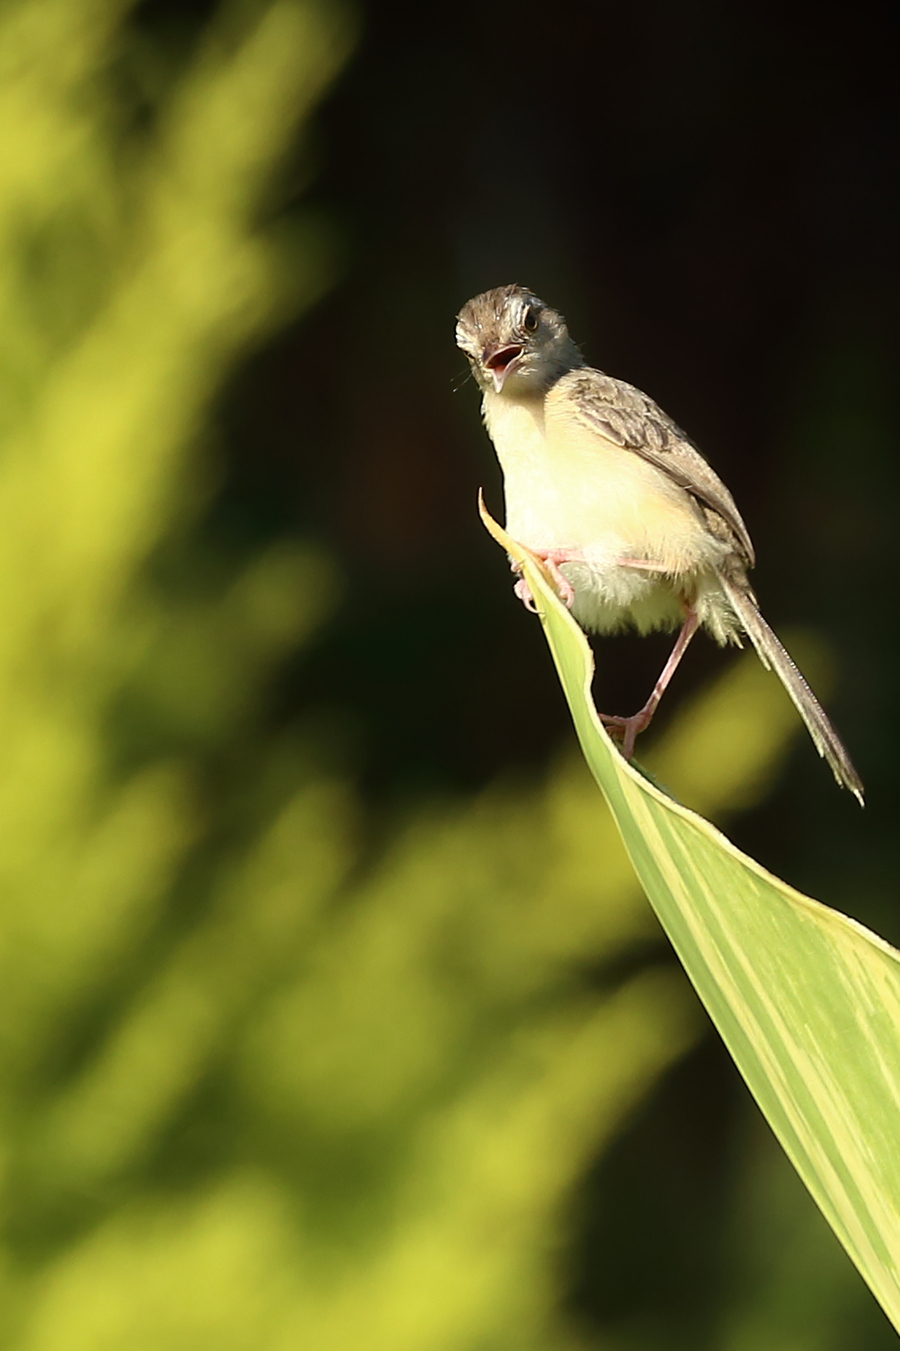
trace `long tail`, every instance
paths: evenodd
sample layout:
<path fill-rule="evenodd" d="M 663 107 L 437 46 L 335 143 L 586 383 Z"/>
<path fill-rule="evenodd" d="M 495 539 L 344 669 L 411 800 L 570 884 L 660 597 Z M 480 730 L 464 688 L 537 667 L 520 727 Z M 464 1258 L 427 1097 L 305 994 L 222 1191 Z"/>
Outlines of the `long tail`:
<path fill-rule="evenodd" d="M 819 753 L 829 764 L 838 783 L 850 790 L 863 806 L 863 784 L 834 728 L 794 661 L 761 615 L 751 595 L 737 582 L 720 575 L 723 589 L 742 627 L 751 641 L 763 665 L 777 674 L 802 718 Z"/>

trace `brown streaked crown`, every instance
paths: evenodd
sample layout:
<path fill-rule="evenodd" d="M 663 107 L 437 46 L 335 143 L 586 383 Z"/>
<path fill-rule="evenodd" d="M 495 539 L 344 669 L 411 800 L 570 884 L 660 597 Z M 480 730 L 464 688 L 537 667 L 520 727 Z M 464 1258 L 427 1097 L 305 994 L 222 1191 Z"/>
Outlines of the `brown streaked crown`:
<path fill-rule="evenodd" d="M 563 317 L 544 303 L 529 289 L 517 283 L 484 292 L 470 300 L 459 313 L 456 332 L 457 344 L 470 360 L 476 379 L 483 390 L 498 392 L 508 384 L 505 392 L 522 394 L 528 390 L 546 389 L 565 371 L 584 364 L 579 352 L 569 337 Z"/>

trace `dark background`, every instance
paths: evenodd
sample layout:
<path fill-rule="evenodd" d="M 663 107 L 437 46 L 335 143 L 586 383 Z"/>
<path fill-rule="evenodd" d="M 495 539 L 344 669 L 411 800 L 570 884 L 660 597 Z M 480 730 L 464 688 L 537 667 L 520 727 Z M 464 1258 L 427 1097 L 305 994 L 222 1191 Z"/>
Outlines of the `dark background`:
<path fill-rule="evenodd" d="M 898 940 L 895 661 L 897 186 L 898 83 L 889 7 L 711 3 L 422 5 L 397 1 L 363 7 L 358 49 L 330 96 L 301 162 L 317 167 L 312 196 L 343 238 L 344 274 L 311 316 L 255 358 L 234 383 L 219 413 L 230 468 L 210 527 L 238 539 L 310 531 L 338 555 L 346 582 L 344 603 L 312 660 L 284 677 L 274 718 L 311 708 L 341 727 L 375 822 L 430 794 L 466 793 L 513 769 L 542 766 L 570 731 L 537 624 L 513 599 L 503 558 L 476 521 L 477 487 L 500 512 L 499 474 L 478 420 L 478 397 L 453 342 L 453 317 L 468 297 L 491 286 L 519 280 L 564 312 L 589 361 L 647 390 L 695 438 L 733 491 L 759 551 L 755 582 L 765 614 L 780 631 L 806 625 L 830 646 L 836 674 L 829 707 L 868 788 L 866 812 L 837 788 L 803 736 L 768 801 L 729 826 L 734 840 L 787 880 Z M 670 1345 L 705 1346 L 728 1278 L 721 1225 L 750 1109 L 723 1052 L 712 1039 L 671 1081 L 593 1179 L 584 1200 L 581 1247 L 572 1255 L 572 1302 L 597 1330 L 615 1328 L 649 1300 Z M 643 702 L 668 640 L 606 640 L 599 649 L 601 707 L 627 711 Z M 140 21 L 188 46 L 210 7 L 148 3 Z M 703 640 L 693 646 L 659 718 L 731 659 Z M 894 1344 L 874 1305 L 860 1304 L 862 1322 L 835 1344 L 861 1348 Z M 692 1225 L 675 1221 L 692 1197 Z"/>
<path fill-rule="evenodd" d="M 567 5 L 564 14 L 536 6 L 438 9 L 395 3 L 368 7 L 360 47 L 318 122 L 316 197 L 345 235 L 345 276 L 312 316 L 244 372 L 226 408 L 233 461 L 232 509 L 271 530 L 302 523 L 339 550 L 350 585 L 342 620 L 292 698 L 328 697 L 352 709 L 365 733 L 364 777 L 377 795 L 480 784 L 512 761 L 540 762 L 566 726 L 537 628 L 511 600 L 503 561 L 478 524 L 473 503 L 479 483 L 500 510 L 499 475 L 478 418 L 478 398 L 453 343 L 453 316 L 467 297 L 489 286 L 520 279 L 563 311 L 590 361 L 646 389 L 695 437 L 734 492 L 759 550 L 756 586 L 771 623 L 812 626 L 832 647 L 838 680 L 830 706 L 870 791 L 863 818 L 799 741 L 789 777 L 760 820 L 739 823 L 742 840 L 806 888 L 828 879 L 833 899 L 858 907 L 860 856 L 886 835 L 893 808 L 892 518 L 895 495 L 896 89 L 886 16 L 874 5 L 846 14 L 796 7 Z M 666 639 L 607 643 L 601 654 L 603 699 L 612 709 L 640 703 L 667 646 Z M 667 704 L 728 660 L 698 643 Z M 464 617 L 455 598 L 462 582 L 476 586 L 482 613 Z M 824 819 L 835 857 L 820 867 Z M 433 705 L 442 709 L 443 734 L 433 737 Z"/>

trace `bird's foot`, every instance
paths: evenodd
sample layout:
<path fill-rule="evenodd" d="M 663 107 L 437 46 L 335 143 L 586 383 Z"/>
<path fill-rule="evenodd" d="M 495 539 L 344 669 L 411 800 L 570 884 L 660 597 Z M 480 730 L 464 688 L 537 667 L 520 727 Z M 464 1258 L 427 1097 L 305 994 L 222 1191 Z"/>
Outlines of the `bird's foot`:
<path fill-rule="evenodd" d="M 601 722 L 607 727 L 622 732 L 621 752 L 626 761 L 633 757 L 636 738 L 639 733 L 646 729 L 652 718 L 654 709 L 646 706 L 636 714 L 627 717 L 612 715 L 598 714 Z"/>
<path fill-rule="evenodd" d="M 583 561 L 583 555 L 575 550 L 552 550 L 532 549 L 531 552 L 541 561 L 555 586 L 560 597 L 567 607 L 571 609 L 575 596 L 574 588 L 561 571 L 559 564 L 574 561 Z M 524 579 L 520 578 L 514 588 L 515 594 L 531 612 L 538 612 L 531 591 Z M 517 561 L 511 560 L 510 566 L 514 572 L 521 572 L 521 566 Z"/>

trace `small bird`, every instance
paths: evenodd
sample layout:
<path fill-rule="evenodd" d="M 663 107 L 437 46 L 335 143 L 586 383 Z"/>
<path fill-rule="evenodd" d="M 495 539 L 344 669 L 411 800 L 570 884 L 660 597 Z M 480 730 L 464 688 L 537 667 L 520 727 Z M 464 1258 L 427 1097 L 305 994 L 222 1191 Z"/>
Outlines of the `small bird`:
<path fill-rule="evenodd" d="M 747 635 L 763 664 L 777 673 L 836 779 L 863 803 L 863 784 L 837 734 L 795 663 L 760 613 L 747 573 L 755 561 L 754 548 L 731 494 L 684 432 L 642 391 L 587 365 L 570 337 L 563 317 L 522 285 L 491 289 L 469 301 L 457 317 L 456 342 L 468 359 L 483 394 L 483 417 L 503 471 L 508 533 L 541 559 L 574 617 L 588 632 L 611 633 L 631 625 L 641 633 L 679 628 L 678 638 L 645 706 L 629 717 L 600 715 L 603 722 L 621 734 L 623 755 L 630 759 L 637 734 L 647 727 L 697 627 L 705 627 L 719 644 L 737 644 Z M 520 578 L 514 590 L 528 608 L 535 608 L 526 582 Z"/>

